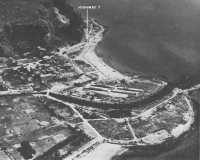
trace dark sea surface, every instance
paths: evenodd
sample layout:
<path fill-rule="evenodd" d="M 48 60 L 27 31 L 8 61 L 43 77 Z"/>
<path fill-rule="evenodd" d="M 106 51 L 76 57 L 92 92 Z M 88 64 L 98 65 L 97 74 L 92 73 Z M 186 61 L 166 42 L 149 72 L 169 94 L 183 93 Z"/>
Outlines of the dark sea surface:
<path fill-rule="evenodd" d="M 103 40 L 99 45 L 97 49 L 98 55 L 102 56 L 108 63 L 123 72 L 139 72 L 163 78 L 169 82 L 176 82 L 186 77 L 193 77 L 190 79 L 200 79 L 200 0 L 71 0 L 71 3 L 76 7 L 81 4 L 100 4 L 102 8 L 95 11 L 90 11 L 89 13 L 91 17 L 95 18 L 108 29 Z M 199 140 L 197 131 L 194 131 L 190 137 L 181 142 L 178 146 L 171 150 L 161 154 L 152 157 L 148 156 L 138 157 L 134 155 L 130 157 L 121 159 L 122 160 L 198 160 L 198 144 Z M 86 12 L 82 12 L 83 16 Z"/>
<path fill-rule="evenodd" d="M 200 17 L 200 0 L 71 0 L 72 3 L 76 5 L 89 3 L 92 4 L 101 4 L 101 9 L 93 11 L 90 11 L 90 16 L 95 18 L 108 27 L 108 31 L 104 39 L 98 48 L 98 54 L 103 56 L 105 60 L 110 61 L 114 66 L 122 71 L 125 69 L 131 71 L 137 71 L 162 77 L 169 81 L 175 81 L 185 76 L 196 75 L 200 75 Z"/>

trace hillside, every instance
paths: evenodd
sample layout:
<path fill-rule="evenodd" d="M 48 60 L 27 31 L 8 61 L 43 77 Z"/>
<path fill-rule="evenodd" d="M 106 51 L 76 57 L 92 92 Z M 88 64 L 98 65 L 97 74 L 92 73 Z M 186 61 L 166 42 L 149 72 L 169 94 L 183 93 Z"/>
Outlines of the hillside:
<path fill-rule="evenodd" d="M 56 46 L 63 44 L 73 44 L 78 42 L 82 39 L 83 29 L 84 25 L 80 15 L 76 13 L 72 7 L 65 2 L 65 0 L 17 0 L 1 0 L 0 3 L 0 57 L 6 57 L 12 56 L 17 57 L 15 58 L 26 56 L 22 53 L 29 52 L 37 52 L 37 47 L 40 46 L 49 50 Z"/>

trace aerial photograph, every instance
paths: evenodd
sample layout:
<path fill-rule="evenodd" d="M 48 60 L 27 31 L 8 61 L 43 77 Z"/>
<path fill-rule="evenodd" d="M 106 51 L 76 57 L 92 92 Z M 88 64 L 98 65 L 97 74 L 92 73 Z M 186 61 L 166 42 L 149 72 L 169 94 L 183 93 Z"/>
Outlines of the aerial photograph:
<path fill-rule="evenodd" d="M 200 160 L 200 0 L 0 0 L 0 160 Z"/>

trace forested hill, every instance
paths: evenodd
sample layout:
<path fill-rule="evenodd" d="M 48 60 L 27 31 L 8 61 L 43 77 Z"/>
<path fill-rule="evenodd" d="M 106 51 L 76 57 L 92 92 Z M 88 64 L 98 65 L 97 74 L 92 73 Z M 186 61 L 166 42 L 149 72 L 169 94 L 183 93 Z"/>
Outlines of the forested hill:
<path fill-rule="evenodd" d="M 72 7 L 63 0 L 1 0 L 0 3 L 0 57 L 4 57 L 15 56 L 28 52 L 34 51 L 39 46 L 49 49 L 62 44 L 73 44 L 78 42 L 82 39 L 84 24 L 80 14 L 76 13 Z M 63 21 L 59 19 L 63 17 Z"/>

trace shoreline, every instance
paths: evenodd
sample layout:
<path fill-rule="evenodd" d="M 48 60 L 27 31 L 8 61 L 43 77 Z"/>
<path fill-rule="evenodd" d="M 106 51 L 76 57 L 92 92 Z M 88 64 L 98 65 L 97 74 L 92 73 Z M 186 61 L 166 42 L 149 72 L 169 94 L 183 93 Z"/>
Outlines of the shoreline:
<path fill-rule="evenodd" d="M 109 31 L 109 27 L 104 24 L 100 24 L 102 23 L 96 18 L 92 18 L 98 25 L 104 28 L 103 35 L 102 33 L 102 38 L 96 46 L 94 50 L 95 53 L 98 58 L 100 59 L 107 65 L 115 70 L 120 73 L 128 76 L 132 76 L 134 75 L 146 78 L 155 78 L 168 83 L 170 82 L 168 78 L 157 74 L 143 72 L 136 70 L 135 70 L 128 66 L 126 66 L 120 63 L 116 60 L 112 60 L 115 59 L 111 55 L 107 56 L 108 55 L 103 54 L 103 48 L 100 47 L 100 43 L 103 41 L 106 36 L 106 35 Z"/>
<path fill-rule="evenodd" d="M 84 51 L 82 51 L 82 52 L 76 59 L 85 61 L 86 62 L 96 69 L 98 73 L 97 74 L 99 75 L 99 79 L 111 79 L 115 80 L 122 79 L 129 79 L 129 77 L 128 76 L 121 73 L 113 68 L 107 64 L 106 65 L 105 61 L 96 54 L 96 48 L 98 44 L 98 43 L 102 41 L 105 30 L 103 26 L 98 24 L 94 19 L 91 19 L 92 23 L 93 23 L 99 27 L 100 27 L 100 32 L 99 30 L 93 38 L 88 40 L 88 45 L 87 43 Z"/>
<path fill-rule="evenodd" d="M 99 30 L 91 40 L 90 38 L 87 46 L 87 43 L 84 51 L 82 51 L 82 52 L 76 59 L 85 61 L 86 62 L 96 69 L 99 72 L 101 72 L 100 79 L 120 80 L 125 79 L 130 80 L 130 79 L 135 77 L 152 79 L 160 81 L 161 85 L 166 86 L 168 83 L 165 81 L 161 79 L 156 76 L 156 77 L 151 76 L 141 72 L 133 71 L 126 71 L 122 72 L 119 66 L 117 66 L 117 64 L 113 66 L 113 64 L 110 59 L 107 60 L 103 57 L 98 53 L 99 45 L 103 39 L 105 35 L 105 32 L 107 32 L 103 25 L 99 24 L 97 20 L 92 18 L 91 21 L 100 28 L 100 32 Z M 132 70 L 129 68 L 125 69 L 126 67 L 122 68 L 126 70 Z"/>
<path fill-rule="evenodd" d="M 110 160 L 114 157 L 123 154 L 132 149 L 135 152 L 141 155 L 152 151 L 156 148 L 164 150 L 169 146 L 176 144 L 179 140 L 182 137 L 190 131 L 194 122 L 194 107 L 189 98 L 189 92 L 200 88 L 200 86 L 196 86 L 187 90 L 172 88 L 173 95 L 167 99 L 163 100 L 158 103 L 155 103 L 152 107 L 137 114 L 137 116 L 131 116 L 124 118 L 120 117 L 116 123 L 120 125 L 122 119 L 126 124 L 121 126 L 129 128 L 129 134 L 132 134 L 131 138 L 125 139 L 118 139 L 112 136 L 105 135 L 98 130 L 91 122 L 93 120 L 84 117 L 82 113 L 76 108 L 78 101 L 72 103 L 68 100 L 65 101 L 60 98 L 53 97 L 50 93 L 57 94 L 57 92 L 53 90 L 53 87 L 49 90 L 41 92 L 27 91 L 25 93 L 15 90 L 9 90 L 1 95 L 4 96 L 11 94 L 11 96 L 18 94 L 21 95 L 30 93 L 31 95 L 35 94 L 39 96 L 44 96 L 50 99 L 63 104 L 71 109 L 76 117 L 80 118 L 81 122 L 74 123 L 74 127 L 80 127 L 77 129 L 81 129 L 80 123 L 83 127 L 82 131 L 88 136 L 95 137 L 95 139 L 85 144 L 79 149 L 71 153 L 65 160 L 72 160 L 76 159 L 89 160 L 97 159 L 98 160 Z M 62 58 L 67 58 L 74 68 L 75 72 L 81 75 L 87 75 L 87 72 L 84 72 L 81 67 L 75 64 L 73 60 L 81 60 L 89 64 L 95 71 L 90 71 L 99 77 L 94 81 L 104 81 L 108 80 L 113 81 L 127 80 L 141 83 L 151 83 L 151 85 L 156 85 L 156 89 L 150 92 L 152 94 L 159 94 L 159 89 L 163 91 L 163 87 L 170 86 L 165 82 L 158 79 L 139 77 L 141 75 L 128 75 L 119 71 L 111 66 L 98 56 L 96 50 L 98 43 L 102 41 L 105 31 L 104 27 L 92 19 L 92 23 L 95 23 L 96 27 L 90 35 L 89 43 L 82 42 L 70 47 L 73 48 L 75 46 L 80 50 L 80 55 L 73 59 L 69 59 L 68 54 L 64 55 L 64 51 L 68 52 L 70 50 L 66 46 L 60 47 L 58 52 L 54 53 L 62 55 Z M 151 117 L 159 113 L 162 113 L 162 109 L 167 110 L 170 112 L 176 113 L 176 108 L 183 108 L 176 104 L 176 101 L 171 101 L 179 94 L 181 95 L 178 100 L 179 104 L 184 99 L 186 110 L 184 110 L 181 116 L 185 119 L 184 123 L 177 123 L 176 127 L 171 126 L 170 131 L 165 128 L 161 128 L 158 126 L 157 131 L 148 132 L 145 128 L 147 126 L 143 125 L 144 129 L 145 135 L 136 137 L 136 127 L 131 126 L 131 122 L 138 120 L 138 124 L 142 126 L 140 122 L 149 120 L 148 123 L 151 124 Z M 108 124 L 110 120 L 114 120 L 113 116 L 108 116 L 108 118 L 104 117 L 101 121 L 107 122 L 105 130 L 109 128 Z M 141 99 L 140 105 L 150 98 L 149 94 L 146 99 Z M 125 100 L 120 107 L 123 108 L 122 105 L 127 105 L 126 103 L 128 99 Z M 154 102 L 160 98 L 156 97 L 150 101 Z M 173 117 L 166 122 L 168 126 L 171 120 Z M 69 93 L 69 95 L 60 94 L 66 96 L 72 97 Z M 168 105 L 172 102 L 175 104 L 173 105 Z M 94 146 L 99 143 L 101 145 Z M 49 149 L 52 150 L 54 146 Z M 92 148 L 91 151 L 87 149 Z M 45 151 L 44 154 L 49 153 Z M 109 89 L 108 92 L 112 92 Z M 162 116 L 165 116 L 164 112 Z M 165 94 L 160 95 L 161 97 Z M 93 107 L 95 107 L 93 102 Z"/>
<path fill-rule="evenodd" d="M 168 80 L 166 80 L 166 78 L 159 77 L 158 75 L 149 74 L 134 70 L 127 66 L 125 66 L 119 63 L 115 60 L 113 60 L 114 58 L 110 56 L 107 56 L 107 57 L 103 54 L 101 53 L 105 51 L 100 51 L 103 50 L 100 46 L 99 46 L 102 41 L 103 41 L 106 36 L 106 35 L 109 31 L 109 27 L 105 25 L 100 23 L 98 19 L 94 18 L 92 18 L 98 25 L 103 27 L 104 28 L 104 32 L 103 33 L 102 38 L 96 46 L 94 51 L 96 55 L 99 59 L 103 59 L 101 60 L 110 67 L 119 72 L 122 74 L 129 76 L 138 75 L 136 76 L 147 77 L 153 78 L 157 77 L 155 78 L 162 80 L 166 82 L 168 82 Z"/>
<path fill-rule="evenodd" d="M 86 53 L 82 52 L 82 54 L 78 56 L 78 59 L 80 59 L 87 62 L 88 63 L 98 69 L 103 67 L 107 67 L 108 70 L 107 70 L 109 74 L 115 73 L 113 77 L 110 79 L 114 78 L 112 79 L 125 78 L 122 76 L 128 77 L 125 73 L 121 73 L 115 68 L 106 62 L 105 61 L 101 56 L 100 58 L 97 52 L 98 43 L 103 39 L 103 34 L 102 36 L 100 35 L 101 36 L 96 38 L 98 39 L 96 45 L 97 46 L 94 46 L 87 51 Z M 174 140 L 173 138 L 173 143 L 175 143 L 176 143 L 177 137 L 178 139 L 184 135 L 190 128 L 193 123 L 193 117 L 188 123 L 189 127 L 186 127 L 182 133 L 182 130 L 180 135 L 176 135 L 175 137 L 176 137 Z M 106 79 L 105 77 L 109 78 L 109 75 L 103 75 L 102 73 L 102 77 L 105 76 L 104 78 L 101 79 Z M 190 108 L 191 113 L 193 116 L 193 110 L 194 109 Z M 165 144 L 160 144 L 160 146 L 162 146 L 166 144 L 164 143 L 169 143 L 167 142 L 163 143 Z M 193 107 L 189 105 L 191 104 L 187 104 L 190 106 L 188 107 Z M 103 62 L 103 66 L 100 65 L 102 64 Z M 166 85 L 165 81 L 164 84 L 165 85 Z M 172 145 L 173 147 L 174 145 L 172 143 Z M 101 31 L 104 32 L 104 31 L 105 30 Z M 102 27 L 101 24 L 100 26 Z M 101 64 L 97 64 L 100 63 L 101 63 Z M 124 154 L 123 152 L 122 155 Z M 101 35 L 101 32 L 100 33 Z"/>
<path fill-rule="evenodd" d="M 83 159 L 93 159 L 97 156 L 101 160 L 105 157 L 109 160 L 113 158 L 118 153 L 122 154 L 125 152 L 124 148 L 134 148 L 134 151 L 139 153 L 145 151 L 146 149 L 151 151 L 155 147 L 165 146 L 167 144 L 176 143 L 179 138 L 190 130 L 193 123 L 193 107 L 188 98 L 183 90 L 174 90 L 174 94 L 166 100 L 154 105 L 153 107 L 139 114 L 135 117 L 131 117 L 123 119 L 129 124 L 129 128 L 133 129 L 130 123 L 133 119 L 133 122 L 135 119 L 144 120 L 152 116 L 158 110 L 163 108 L 162 105 L 175 98 L 179 93 L 183 95 L 187 105 L 186 106 L 188 109 L 187 115 L 183 115 L 187 123 L 179 123 L 177 127 L 173 127 L 171 131 L 167 131 L 166 128 L 162 129 L 158 128 L 162 132 L 156 133 L 158 132 L 147 133 L 149 134 L 139 137 L 133 136 L 134 132 L 133 130 L 131 132 L 132 136 L 131 140 L 121 140 L 112 139 L 112 137 L 107 137 L 99 133 L 99 131 L 92 126 L 87 119 L 84 118 L 75 107 L 73 104 L 77 104 L 78 103 L 70 103 L 69 100 L 63 101 L 59 98 L 53 97 L 49 95 L 54 92 L 52 89 L 50 94 L 49 93 L 49 91 L 46 92 L 46 96 L 51 99 L 55 99 L 57 102 L 61 102 L 69 106 L 89 127 L 91 129 L 97 134 L 98 141 L 104 140 L 101 146 L 107 143 L 109 147 L 105 147 L 107 151 L 110 150 L 110 151 L 103 154 L 101 148 L 96 148 L 90 152 L 84 157 L 85 152 L 85 148 L 80 149 L 80 154 L 75 152 L 72 156 L 77 156 L 83 154 Z M 81 52 L 75 59 L 69 61 L 75 66 L 73 60 L 81 60 L 91 65 L 95 72 L 98 76 L 97 81 L 112 80 L 110 81 L 123 80 L 133 80 L 139 82 L 147 82 L 152 84 L 157 85 L 157 88 L 162 89 L 163 86 L 167 86 L 167 83 L 163 81 L 154 79 L 155 80 L 138 78 L 138 74 L 136 77 L 131 77 L 125 74 L 121 73 L 104 62 L 96 53 L 96 47 L 103 38 L 104 29 L 101 25 L 94 21 L 91 22 L 95 24 L 97 29 L 90 35 L 91 37 L 88 42 L 82 45 L 83 42 L 77 45 Z M 67 55 L 62 54 L 70 49 L 66 47 L 60 47 L 58 52 L 54 53 L 63 55 L 63 58 L 68 58 Z M 76 66 L 77 72 L 81 71 L 80 67 Z M 112 150 L 116 144 L 116 151 Z M 143 102 L 144 98 L 140 101 Z M 80 159 L 78 156 L 76 159 Z M 178 106 L 173 105 L 177 108 Z M 91 148 L 93 145 L 91 143 Z M 112 120 L 112 117 L 109 118 Z M 85 158 L 89 156 L 89 158 Z M 85 147 L 88 148 L 88 146 Z M 108 153 L 108 155 L 105 154 Z"/>

